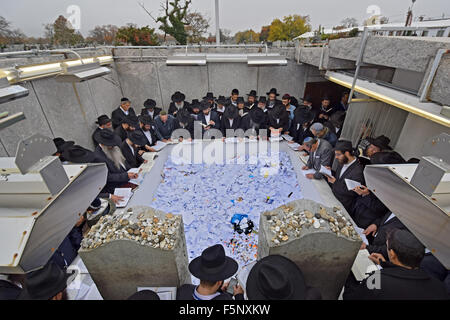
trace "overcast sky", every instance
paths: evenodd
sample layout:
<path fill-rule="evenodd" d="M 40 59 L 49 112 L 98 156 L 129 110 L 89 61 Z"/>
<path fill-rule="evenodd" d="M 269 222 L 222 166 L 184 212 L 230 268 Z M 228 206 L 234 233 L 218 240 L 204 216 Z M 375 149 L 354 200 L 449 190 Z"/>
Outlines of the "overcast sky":
<path fill-rule="evenodd" d="M 391 22 L 403 22 L 412 0 L 251 0 L 220 0 L 220 24 L 222 29 L 229 29 L 233 33 L 251 28 L 259 33 L 262 25 L 269 25 L 274 18 L 279 18 L 291 14 L 309 15 L 314 29 L 321 25 L 327 27 L 337 26 L 344 17 L 355 17 L 360 23 L 370 15 L 366 13 L 368 6 L 375 5 L 379 7 L 382 15 L 389 17 Z M 96 25 L 113 24 L 120 26 L 130 23 L 134 23 L 140 26 L 149 25 L 153 27 L 158 27 L 145 12 L 138 6 L 137 1 L 144 2 L 147 9 L 155 16 L 160 15 L 160 4 L 164 0 L 37 0 L 0 0 L 0 14 L 12 23 L 14 28 L 19 28 L 26 34 L 30 36 L 43 36 L 43 24 L 52 22 L 61 14 L 69 17 L 66 11 L 69 5 L 78 5 L 81 10 L 81 32 L 85 37 Z M 441 17 L 443 13 L 450 18 L 450 0 L 417 0 L 414 9 L 415 16 L 424 15 L 428 17 Z M 214 0 L 193 0 L 192 8 L 211 18 L 211 32 L 215 28 L 214 15 Z"/>

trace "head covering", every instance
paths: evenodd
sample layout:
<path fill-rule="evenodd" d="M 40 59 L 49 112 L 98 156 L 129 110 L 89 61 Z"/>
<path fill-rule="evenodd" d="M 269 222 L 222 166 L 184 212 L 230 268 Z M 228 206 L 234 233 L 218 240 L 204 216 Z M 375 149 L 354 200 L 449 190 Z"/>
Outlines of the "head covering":
<path fill-rule="evenodd" d="M 322 99 L 322 101 L 326 100 L 330 101 L 330 99 L 326 94 Z"/>
<path fill-rule="evenodd" d="M 310 95 L 306 95 L 303 99 L 300 99 L 304 102 L 307 101 L 308 102 L 312 102 L 312 99 Z"/>
<path fill-rule="evenodd" d="M 398 153 L 394 151 L 389 151 L 385 152 L 378 152 L 373 155 L 370 160 L 371 164 L 402 164 L 406 163 L 405 159 Z"/>
<path fill-rule="evenodd" d="M 193 259 L 189 265 L 189 270 L 193 276 L 201 280 L 210 281 L 219 281 L 227 279 L 234 275 L 238 271 L 238 266 L 237 262 L 233 259 L 225 255 L 224 249 L 222 245 L 217 244 L 204 250 L 200 257 Z"/>
<path fill-rule="evenodd" d="M 246 287 L 247 296 L 251 300 L 304 300 L 306 297 L 307 288 L 304 277 L 302 272 L 294 262 L 280 255 L 270 255 L 257 262 L 251 270 L 248 277 Z"/>
<path fill-rule="evenodd" d="M 153 109 L 156 105 L 156 101 L 152 99 L 147 99 L 144 103 L 144 108 L 147 109 Z"/>
<path fill-rule="evenodd" d="M 263 124 L 266 120 L 266 115 L 264 112 L 261 108 L 252 108 L 249 114 L 250 114 L 250 117 L 253 122 L 259 124 Z"/>
<path fill-rule="evenodd" d="M 236 102 L 238 103 L 236 104 L 245 104 L 245 101 L 243 97 L 238 97 Z"/>
<path fill-rule="evenodd" d="M 45 265 L 42 269 L 28 273 L 26 276 L 24 288 L 19 296 L 18 300 L 49 300 L 65 289 L 75 277 L 77 273 L 73 270 L 70 274 L 65 272 L 57 265 L 52 261 Z"/>
<path fill-rule="evenodd" d="M 224 115 L 225 119 L 234 119 L 238 117 L 239 117 L 239 112 L 236 106 L 232 105 L 228 105 L 225 110 Z"/>
<path fill-rule="evenodd" d="M 301 108 L 301 109 L 296 110 L 294 118 L 294 122 L 296 123 L 300 123 L 302 125 L 310 122 L 314 119 L 314 115 L 312 112 L 305 108 Z"/>
<path fill-rule="evenodd" d="M 62 153 L 63 158 L 68 161 L 70 162 L 79 164 L 80 163 L 89 163 L 93 162 L 95 158 L 95 154 L 93 152 L 78 145 L 74 145 L 67 149 Z"/>
<path fill-rule="evenodd" d="M 261 96 L 258 101 L 258 103 L 262 103 L 266 104 L 267 102 L 267 98 L 263 96 Z"/>
<path fill-rule="evenodd" d="M 208 92 L 204 98 L 203 96 L 203 99 L 210 100 L 215 100 L 216 98 L 212 92 Z"/>
<path fill-rule="evenodd" d="M 232 91 L 232 95 L 239 95 L 239 90 L 237 89 L 233 89 Z"/>
<path fill-rule="evenodd" d="M 177 119 L 179 123 L 187 124 L 194 120 L 193 119 L 190 114 L 188 110 L 184 109 L 181 109 L 177 114 L 176 119 Z"/>
<path fill-rule="evenodd" d="M 256 90 L 251 90 L 249 94 L 246 95 L 250 97 L 251 96 L 257 98 L 257 94 Z"/>
<path fill-rule="evenodd" d="M 282 97 L 282 100 L 286 100 L 286 99 L 290 100 L 291 98 L 292 97 L 288 94 L 284 94 Z"/>
<path fill-rule="evenodd" d="M 62 138 L 58 137 L 58 138 L 53 139 L 53 141 L 57 149 L 57 153 L 61 153 L 61 154 L 67 149 L 71 147 L 75 144 L 74 141 L 66 141 Z"/>
<path fill-rule="evenodd" d="M 192 102 L 190 106 L 192 110 L 193 109 L 196 108 L 201 109 L 200 101 L 198 99 L 194 99 L 193 101 L 192 99 Z"/>
<path fill-rule="evenodd" d="M 130 115 L 126 117 L 125 117 L 123 121 L 122 122 L 127 124 L 135 128 L 138 128 L 139 126 L 139 120 L 137 116 L 135 115 Z"/>
<path fill-rule="evenodd" d="M 143 290 L 135 293 L 126 300 L 160 300 L 160 298 L 158 295 L 158 294 L 151 290 Z"/>
<path fill-rule="evenodd" d="M 121 100 L 122 104 L 124 102 L 129 102 L 129 99 L 125 97 L 124 96 Z"/>
<path fill-rule="evenodd" d="M 315 130 L 317 132 L 321 132 L 324 128 L 323 124 L 318 122 L 317 122 L 313 124 L 312 124 L 310 129 L 313 130 Z"/>
<path fill-rule="evenodd" d="M 210 108 L 211 108 L 211 106 L 208 100 L 204 99 L 206 100 L 202 100 L 200 104 L 200 108 L 202 111 L 207 109 Z"/>
<path fill-rule="evenodd" d="M 129 132 L 128 135 L 128 139 L 130 139 L 133 144 L 140 146 L 144 146 L 148 143 L 147 142 L 146 138 L 143 132 L 139 130 L 134 130 L 136 131 Z"/>
<path fill-rule="evenodd" d="M 152 125 L 153 123 L 153 119 L 148 115 L 141 115 L 139 118 L 139 120 L 142 124 L 147 125 Z"/>
<path fill-rule="evenodd" d="M 174 102 L 179 103 L 185 100 L 185 95 L 182 93 L 178 91 L 177 91 L 172 95 L 171 100 Z"/>
<path fill-rule="evenodd" d="M 276 94 L 274 95 L 279 96 L 278 92 L 277 94 L 277 90 L 276 88 L 272 88 L 271 90 L 270 88 L 270 91 L 266 93 L 268 97 L 270 94 Z"/>
<path fill-rule="evenodd" d="M 101 201 L 100 198 L 95 198 L 93 202 L 92 201 L 89 207 L 89 209 L 96 210 L 100 209 L 101 205 Z"/>
<path fill-rule="evenodd" d="M 310 146 L 316 143 L 317 142 L 317 138 L 309 137 L 308 137 L 304 139 L 303 144 L 306 145 Z"/>
<path fill-rule="evenodd" d="M 382 150 L 391 150 L 393 149 L 389 146 L 390 140 L 389 138 L 383 135 L 380 136 L 375 138 L 367 138 L 367 140 L 369 143 L 378 147 Z"/>
<path fill-rule="evenodd" d="M 112 121 L 107 115 L 103 115 L 99 116 L 96 122 L 96 124 L 100 125 L 104 125 Z"/>
<path fill-rule="evenodd" d="M 345 153 L 347 151 L 351 153 L 353 152 L 353 147 L 351 142 L 346 140 L 341 140 L 337 142 L 335 147 L 334 150 L 336 151 L 340 151 L 343 153 Z"/>
<path fill-rule="evenodd" d="M 219 96 L 219 97 L 216 102 L 218 103 L 216 104 L 222 105 L 226 105 L 227 103 L 227 101 L 225 97 L 223 96 Z"/>
<path fill-rule="evenodd" d="M 159 116 L 163 116 L 167 115 L 167 112 L 163 110 L 163 111 L 160 112 Z"/>
<path fill-rule="evenodd" d="M 98 131 L 95 135 L 95 140 L 100 144 L 107 146 L 120 146 L 122 142 L 121 139 L 118 135 L 113 132 L 109 130 L 100 130 L 102 131 Z"/>

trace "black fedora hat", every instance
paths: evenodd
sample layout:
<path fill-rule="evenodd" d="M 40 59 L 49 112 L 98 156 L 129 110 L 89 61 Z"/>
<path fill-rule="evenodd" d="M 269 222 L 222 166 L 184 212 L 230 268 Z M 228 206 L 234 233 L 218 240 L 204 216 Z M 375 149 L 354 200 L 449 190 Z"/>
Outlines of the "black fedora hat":
<path fill-rule="evenodd" d="M 238 271 L 238 266 L 237 262 L 233 259 L 226 256 L 223 246 L 218 244 L 208 248 L 203 251 L 200 257 L 193 259 L 189 265 L 189 270 L 193 276 L 201 280 L 212 281 L 219 281 L 227 279 L 234 275 Z"/>
<path fill-rule="evenodd" d="M 239 116 L 239 112 L 237 107 L 231 104 L 226 107 L 223 117 L 224 115 L 225 119 L 234 119 L 238 117 Z"/>
<path fill-rule="evenodd" d="M 216 99 L 217 104 L 222 105 L 226 105 L 227 103 L 227 99 L 223 96 L 219 96 L 217 100 Z"/>
<path fill-rule="evenodd" d="M 302 272 L 294 262 L 280 255 L 270 255 L 257 262 L 251 270 L 248 277 L 246 287 L 247 296 L 251 300 L 302 300 L 306 298 L 307 287 Z"/>
<path fill-rule="evenodd" d="M 270 88 L 270 91 L 266 93 L 267 95 L 274 94 L 277 96 L 279 96 L 278 92 L 277 94 L 277 89 L 276 88 L 272 88 L 271 90 Z"/>
<path fill-rule="evenodd" d="M 125 123 L 135 128 L 138 128 L 139 126 L 139 120 L 137 116 L 135 115 L 130 115 L 126 117 L 125 117 L 123 121 L 123 123 Z"/>
<path fill-rule="evenodd" d="M 261 96 L 258 101 L 258 103 L 262 103 L 266 104 L 267 102 L 267 98 L 263 96 Z"/>
<path fill-rule="evenodd" d="M 256 98 L 257 97 L 257 93 L 256 90 L 251 90 L 249 94 L 246 95 L 250 97 L 251 96 Z"/>
<path fill-rule="evenodd" d="M 201 98 L 203 99 L 210 100 L 215 100 L 216 98 L 212 92 L 208 92 L 205 97 Z"/>
<path fill-rule="evenodd" d="M 75 145 L 65 150 L 62 154 L 63 158 L 68 161 L 74 163 L 89 163 L 93 162 L 95 158 L 95 154 L 93 152 L 78 145 Z"/>
<path fill-rule="evenodd" d="M 156 105 L 156 101 L 152 99 L 147 99 L 144 103 L 144 108 L 147 109 L 153 109 Z"/>
<path fill-rule="evenodd" d="M 236 103 L 239 104 L 245 104 L 245 101 L 243 97 L 238 97 Z"/>
<path fill-rule="evenodd" d="M 136 130 L 128 133 L 128 139 L 130 139 L 133 144 L 140 146 L 144 146 L 147 144 L 147 140 L 145 136 L 142 131 L 138 130 Z"/>
<path fill-rule="evenodd" d="M 113 132 L 109 130 L 99 130 L 95 135 L 95 140 L 100 144 L 107 146 L 120 146 L 122 142 L 120 137 L 116 134 Z"/>
<path fill-rule="evenodd" d="M 185 99 L 186 98 L 184 94 L 178 91 L 176 92 L 172 95 L 171 99 L 173 102 L 177 102 L 178 103 L 184 101 Z"/>
<path fill-rule="evenodd" d="M 54 138 L 53 141 L 57 149 L 57 153 L 61 153 L 68 148 L 72 147 L 75 144 L 74 141 L 66 141 L 62 138 L 58 137 L 59 138 Z"/>
<path fill-rule="evenodd" d="M 393 149 L 389 146 L 390 140 L 389 138 L 383 135 L 380 136 L 375 138 L 367 138 L 367 140 L 369 143 L 378 147 L 382 150 L 391 150 Z"/>
<path fill-rule="evenodd" d="M 374 154 L 371 158 L 371 164 L 402 164 L 406 163 L 405 159 L 398 153 L 394 151 L 388 151 L 384 152 L 378 152 Z"/>
<path fill-rule="evenodd" d="M 252 108 L 249 113 L 252 121 L 255 123 L 259 124 L 263 124 L 266 120 L 266 115 L 262 109 L 260 108 Z"/>
<path fill-rule="evenodd" d="M 142 124 L 147 125 L 152 125 L 153 123 L 153 119 L 148 115 L 141 115 L 140 117 L 139 115 L 139 120 Z"/>
<path fill-rule="evenodd" d="M 310 111 L 308 109 L 302 108 L 297 110 L 293 113 L 295 114 L 294 118 L 294 122 L 297 123 L 303 124 L 308 123 L 314 119 L 314 114 Z"/>
<path fill-rule="evenodd" d="M 205 110 L 209 108 L 211 108 L 211 103 L 210 105 L 209 100 L 202 100 L 200 104 L 200 108 L 201 110 Z"/>
<path fill-rule="evenodd" d="M 303 101 L 303 102 L 307 101 L 308 102 L 312 102 L 312 97 L 309 95 L 304 96 L 306 97 L 299 99 Z"/>
<path fill-rule="evenodd" d="M 158 295 L 158 294 L 151 290 L 143 290 L 135 293 L 126 300 L 160 300 L 160 298 Z"/>
<path fill-rule="evenodd" d="M 65 289 L 73 281 L 77 274 L 75 270 L 70 273 L 65 272 L 57 265 L 53 262 L 50 262 L 41 269 L 27 274 L 26 276 L 24 288 L 17 299 L 22 300 L 49 300 Z"/>
<path fill-rule="evenodd" d="M 239 95 L 239 90 L 237 89 L 233 89 L 232 91 L 232 95 Z"/>
<path fill-rule="evenodd" d="M 177 113 L 176 118 L 179 123 L 187 124 L 194 120 L 193 119 L 190 113 L 187 109 L 182 109 Z"/>
<path fill-rule="evenodd" d="M 190 104 L 191 109 L 197 108 L 199 109 L 201 108 L 200 101 L 197 99 L 193 99 L 191 105 Z"/>
<path fill-rule="evenodd" d="M 96 124 L 100 125 L 104 125 L 112 121 L 107 115 L 103 115 L 99 116 L 96 122 Z"/>

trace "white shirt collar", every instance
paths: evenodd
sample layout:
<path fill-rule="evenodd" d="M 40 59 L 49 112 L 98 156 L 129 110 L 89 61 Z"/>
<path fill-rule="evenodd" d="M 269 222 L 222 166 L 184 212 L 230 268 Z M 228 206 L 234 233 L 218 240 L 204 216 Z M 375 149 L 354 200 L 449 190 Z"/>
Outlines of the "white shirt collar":
<path fill-rule="evenodd" d="M 194 291 L 194 297 L 197 301 L 198 299 L 203 300 L 211 300 L 220 295 L 221 294 L 217 292 L 211 295 L 202 295 L 197 292 L 198 287 L 196 287 Z"/>
<path fill-rule="evenodd" d="M 127 111 L 125 111 L 120 105 L 120 109 L 123 110 L 121 111 L 127 115 L 129 114 L 129 110 Z"/>

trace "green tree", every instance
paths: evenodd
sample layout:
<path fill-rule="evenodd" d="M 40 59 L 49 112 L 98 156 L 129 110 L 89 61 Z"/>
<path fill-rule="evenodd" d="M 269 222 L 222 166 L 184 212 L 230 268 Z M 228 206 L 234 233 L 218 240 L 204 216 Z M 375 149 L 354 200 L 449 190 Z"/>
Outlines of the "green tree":
<path fill-rule="evenodd" d="M 289 16 L 285 16 L 282 21 L 278 19 L 273 20 L 270 29 L 268 40 L 271 41 L 279 41 L 277 40 L 285 41 L 289 41 L 302 34 L 310 31 L 311 27 L 309 23 L 309 16 L 291 15 Z"/>
<path fill-rule="evenodd" d="M 241 32 L 237 32 L 234 37 L 236 44 L 243 43 L 260 42 L 260 35 L 254 31 L 250 29 L 250 30 L 243 31 Z"/>
<path fill-rule="evenodd" d="M 189 6 L 193 0 L 184 0 L 184 5 L 180 5 L 180 0 L 174 0 L 170 2 L 166 0 L 165 6 L 163 6 L 164 14 L 156 19 L 156 23 L 157 22 L 161 23 L 160 29 L 175 38 L 180 45 L 185 45 L 187 42 L 188 35 L 185 29 L 185 25 L 187 25 L 186 18 L 188 11 Z"/>
<path fill-rule="evenodd" d="M 259 40 L 265 42 L 267 41 L 269 36 L 270 30 L 270 26 L 263 26 L 261 29 Z"/>
<path fill-rule="evenodd" d="M 119 29 L 117 26 L 113 25 L 105 25 L 101 26 L 96 26 L 93 30 L 89 31 L 89 36 L 88 41 L 91 42 L 99 44 L 103 44 L 112 45 L 114 42 L 116 38 L 117 33 Z"/>
<path fill-rule="evenodd" d="M 154 28 L 150 28 L 147 26 L 139 28 L 134 24 L 128 24 L 127 26 L 119 29 L 116 36 L 116 44 L 120 45 L 123 44 L 130 44 L 136 46 L 154 46 L 159 45 L 159 41 Z"/>
<path fill-rule="evenodd" d="M 210 27 L 209 23 L 209 19 L 203 17 L 201 13 L 197 12 L 191 12 L 186 15 L 186 23 L 185 30 L 187 34 L 187 41 L 190 43 L 197 43 L 206 40 L 204 36 Z"/>
<path fill-rule="evenodd" d="M 45 25 L 46 32 L 46 36 L 51 37 L 51 42 L 57 45 L 69 45 L 73 46 L 80 43 L 84 42 L 84 38 L 80 33 L 75 31 L 72 27 L 70 23 L 64 16 L 60 15 L 55 21 L 52 25 Z"/>

